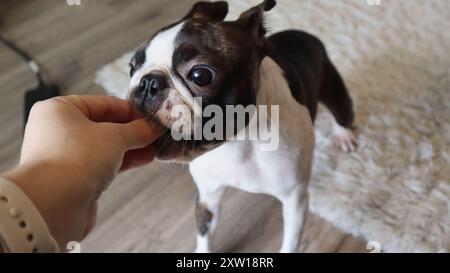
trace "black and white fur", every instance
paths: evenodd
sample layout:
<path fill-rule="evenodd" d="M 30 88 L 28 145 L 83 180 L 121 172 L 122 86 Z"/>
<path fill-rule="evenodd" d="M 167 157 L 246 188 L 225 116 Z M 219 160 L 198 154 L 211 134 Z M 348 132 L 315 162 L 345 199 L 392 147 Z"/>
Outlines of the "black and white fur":
<path fill-rule="evenodd" d="M 328 58 L 324 47 L 318 39 L 302 31 L 285 31 L 266 38 L 262 13 L 275 7 L 275 1 L 266 0 L 261 4 L 244 12 L 237 21 L 223 22 L 228 10 L 226 2 L 198 2 L 184 18 L 160 31 L 138 49 L 131 62 L 130 100 L 153 121 L 167 129 L 166 133 L 155 143 L 158 159 L 189 163 L 189 169 L 197 186 L 199 195 L 196 208 L 196 217 L 198 226 L 197 252 L 210 252 L 209 241 L 219 222 L 219 206 L 221 197 L 226 187 L 232 187 L 253 193 L 264 193 L 276 197 L 283 204 L 284 234 L 280 252 L 293 252 L 297 251 L 308 207 L 308 183 L 311 172 L 314 147 L 314 120 L 319 100 L 326 105 L 335 118 L 334 129 L 336 145 L 345 151 L 353 151 L 356 147 L 356 141 L 351 129 L 354 117 L 351 99 L 339 74 Z M 274 152 L 261 149 L 262 141 L 256 140 L 234 141 L 208 141 L 202 140 L 178 142 L 173 140 L 168 132 L 175 119 L 169 114 L 174 105 L 185 105 L 193 115 L 201 115 L 193 96 L 201 96 L 207 104 L 228 105 L 279 105 L 280 131 L 279 147 Z M 211 66 L 218 73 L 209 86 L 197 86 L 191 82 L 189 71 L 198 64 Z M 256 128 L 258 124 L 254 115 L 246 124 L 247 128 Z"/>

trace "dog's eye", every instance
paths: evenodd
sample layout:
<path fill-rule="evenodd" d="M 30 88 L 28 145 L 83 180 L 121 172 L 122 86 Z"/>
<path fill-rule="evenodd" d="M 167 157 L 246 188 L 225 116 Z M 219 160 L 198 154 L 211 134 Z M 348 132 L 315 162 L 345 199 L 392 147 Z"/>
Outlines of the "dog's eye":
<path fill-rule="evenodd" d="M 205 65 L 201 65 L 193 67 L 189 73 L 189 79 L 195 84 L 201 87 L 209 85 L 212 83 L 215 77 L 215 71 L 211 68 Z"/>

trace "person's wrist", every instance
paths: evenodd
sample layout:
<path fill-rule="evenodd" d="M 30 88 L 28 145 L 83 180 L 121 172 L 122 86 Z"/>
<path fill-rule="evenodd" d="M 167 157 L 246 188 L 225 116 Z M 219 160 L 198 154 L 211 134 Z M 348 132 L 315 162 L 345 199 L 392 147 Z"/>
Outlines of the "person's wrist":
<path fill-rule="evenodd" d="M 44 219 L 52 235 L 58 243 L 61 249 L 65 249 L 65 244 L 69 241 L 81 239 L 83 235 L 81 230 L 75 229 L 71 226 L 86 221 L 80 215 L 79 211 L 88 209 L 80 206 L 82 202 L 71 201 L 85 198 L 82 196 L 77 196 L 80 192 L 71 189 L 71 186 L 77 187 L 76 181 L 69 181 L 75 176 L 70 173 L 67 167 L 59 166 L 60 164 L 42 161 L 24 164 L 21 164 L 12 170 L 1 176 L 16 184 L 31 200 Z"/>

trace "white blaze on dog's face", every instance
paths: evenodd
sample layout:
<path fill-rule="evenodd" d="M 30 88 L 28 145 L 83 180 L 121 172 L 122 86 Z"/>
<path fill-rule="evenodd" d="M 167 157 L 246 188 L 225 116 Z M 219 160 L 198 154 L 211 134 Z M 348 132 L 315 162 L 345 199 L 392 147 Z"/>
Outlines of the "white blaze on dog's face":
<path fill-rule="evenodd" d="M 167 129 L 163 135 L 155 144 L 156 156 L 160 159 L 167 160 L 188 161 L 214 147 L 220 144 L 223 140 L 192 140 L 187 140 L 175 141 L 171 136 L 170 128 L 175 122 L 190 123 L 187 127 L 192 129 L 193 135 L 195 117 L 199 117 L 203 125 L 209 120 L 201 117 L 204 107 L 213 104 L 225 109 L 226 105 L 241 105 L 246 106 L 256 103 L 259 65 L 264 57 L 268 46 L 263 25 L 263 12 L 272 8 L 276 2 L 266 0 L 261 4 L 243 13 L 237 21 L 223 22 L 228 10 L 227 2 L 198 2 L 183 19 L 161 30 L 137 50 L 130 63 L 130 74 L 131 78 L 129 98 L 138 109 L 154 122 L 158 123 Z M 179 114 L 179 109 L 184 109 L 180 115 L 172 115 L 175 106 Z M 201 106 L 194 98 L 202 98 Z M 226 124 L 224 119 L 224 129 Z"/>

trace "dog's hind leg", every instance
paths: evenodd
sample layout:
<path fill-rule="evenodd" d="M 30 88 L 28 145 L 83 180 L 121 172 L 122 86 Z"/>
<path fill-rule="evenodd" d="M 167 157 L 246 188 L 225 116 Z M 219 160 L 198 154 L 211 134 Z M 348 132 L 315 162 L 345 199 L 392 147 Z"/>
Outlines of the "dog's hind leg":
<path fill-rule="evenodd" d="M 330 111 L 334 117 L 333 131 L 334 137 L 334 145 L 346 152 L 351 152 L 356 150 L 357 145 L 356 138 L 352 130 L 354 118 L 353 104 L 343 80 L 334 66 L 330 61 L 326 61 L 323 72 L 322 85 L 320 89 L 319 99 Z"/>
<path fill-rule="evenodd" d="M 306 218 L 308 211 L 308 206 L 309 202 L 308 191 L 307 187 L 304 185 L 299 185 L 287 195 L 282 197 L 278 197 L 282 204 L 283 226 L 283 238 L 282 245 L 280 251 L 282 253 L 292 253 L 297 252 L 298 248 L 300 244 L 304 223 L 306 222 Z"/>
<path fill-rule="evenodd" d="M 210 240 L 217 226 L 219 218 L 219 214 L 220 200 L 223 193 L 223 188 L 221 187 L 213 189 L 209 188 L 202 187 L 198 187 L 198 198 L 195 210 L 196 219 L 198 230 L 197 238 L 197 242 L 196 253 L 206 253 L 210 252 Z"/>

